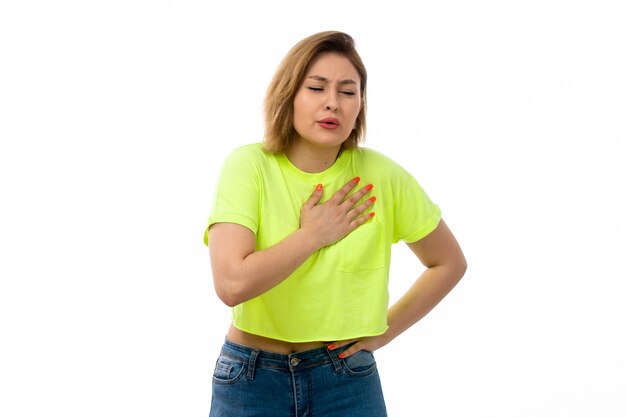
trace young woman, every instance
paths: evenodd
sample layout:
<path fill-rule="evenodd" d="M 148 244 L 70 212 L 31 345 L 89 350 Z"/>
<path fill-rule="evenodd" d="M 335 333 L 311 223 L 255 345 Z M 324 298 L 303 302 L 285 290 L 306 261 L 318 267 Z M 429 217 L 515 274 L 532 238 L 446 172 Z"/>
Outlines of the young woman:
<path fill-rule="evenodd" d="M 350 36 L 340 32 L 322 32 L 302 40 L 287 53 L 269 86 L 265 102 L 266 133 L 264 142 L 239 147 L 224 161 L 204 240 L 209 246 L 215 290 L 222 301 L 233 308 L 231 324 L 214 372 L 211 416 L 342 416 L 387 416 L 373 353 L 425 316 L 461 279 L 467 264 L 455 238 L 442 219 L 439 209 L 407 171 L 380 153 L 357 146 L 365 132 L 366 87 L 367 73 Z M 408 292 L 389 309 L 388 285 L 391 244 L 403 240 L 426 268 Z"/>

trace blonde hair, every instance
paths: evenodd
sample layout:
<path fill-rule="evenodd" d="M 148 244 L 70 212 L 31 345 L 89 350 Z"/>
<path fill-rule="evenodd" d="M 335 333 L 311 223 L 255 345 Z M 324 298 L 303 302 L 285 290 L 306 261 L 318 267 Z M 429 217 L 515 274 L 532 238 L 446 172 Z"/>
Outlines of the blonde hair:
<path fill-rule="evenodd" d="M 336 31 L 325 31 L 310 36 L 297 43 L 286 55 L 278 67 L 268 88 L 264 103 L 265 126 L 264 147 L 269 152 L 277 153 L 285 151 L 297 134 L 293 125 L 294 108 L 293 108 L 294 98 L 303 80 L 310 63 L 321 53 L 334 52 L 346 57 L 354 66 L 360 77 L 361 108 L 355 122 L 355 127 L 342 145 L 342 149 L 356 148 L 365 136 L 366 126 L 365 120 L 366 108 L 366 89 L 367 75 L 365 67 L 355 48 L 355 43 L 352 37 L 344 33 Z"/>

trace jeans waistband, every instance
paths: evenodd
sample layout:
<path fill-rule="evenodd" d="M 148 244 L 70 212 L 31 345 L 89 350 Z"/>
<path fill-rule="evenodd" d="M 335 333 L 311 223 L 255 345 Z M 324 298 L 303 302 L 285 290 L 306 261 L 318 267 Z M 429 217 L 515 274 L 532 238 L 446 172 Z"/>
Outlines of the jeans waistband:
<path fill-rule="evenodd" d="M 325 364 L 332 363 L 336 372 L 341 372 L 341 367 L 339 354 L 349 348 L 350 344 L 333 350 L 323 347 L 305 351 L 292 353 L 287 355 L 278 353 L 260 350 L 238 344 L 230 341 L 226 339 L 221 351 L 221 354 L 232 359 L 238 360 L 248 364 L 248 368 L 249 374 L 254 372 L 254 368 L 259 367 L 294 372 Z"/>

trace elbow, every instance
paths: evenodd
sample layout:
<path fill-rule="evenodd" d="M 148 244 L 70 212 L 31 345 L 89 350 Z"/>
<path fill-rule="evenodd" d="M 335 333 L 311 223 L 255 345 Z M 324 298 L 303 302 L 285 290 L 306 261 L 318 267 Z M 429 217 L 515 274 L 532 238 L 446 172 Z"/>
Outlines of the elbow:
<path fill-rule="evenodd" d="M 462 279 L 466 272 L 468 266 L 465 258 L 461 253 L 457 256 L 451 257 L 447 259 L 447 261 L 437 266 L 445 270 L 446 272 L 445 274 L 453 285 L 455 285 Z"/>
<path fill-rule="evenodd" d="M 458 277 L 459 281 L 465 274 L 467 270 L 468 266 L 466 258 L 462 255 L 456 260 L 454 267 L 455 272 Z"/>
<path fill-rule="evenodd" d="M 227 306 L 232 308 L 239 304 L 241 303 L 239 302 L 238 302 L 237 298 L 231 295 L 223 293 L 217 292 L 218 298 Z"/>
<path fill-rule="evenodd" d="M 214 279 L 215 289 L 216 294 L 223 303 L 229 307 L 234 307 L 240 304 L 246 300 L 241 290 L 238 286 L 233 284 L 230 280 L 226 279 Z"/>
<path fill-rule="evenodd" d="M 212 265 L 212 273 L 214 286 L 216 294 L 221 301 L 229 307 L 234 307 L 254 297 L 254 288 L 250 283 L 250 274 L 246 272 L 245 268 L 235 262 L 231 262 L 225 265 Z"/>

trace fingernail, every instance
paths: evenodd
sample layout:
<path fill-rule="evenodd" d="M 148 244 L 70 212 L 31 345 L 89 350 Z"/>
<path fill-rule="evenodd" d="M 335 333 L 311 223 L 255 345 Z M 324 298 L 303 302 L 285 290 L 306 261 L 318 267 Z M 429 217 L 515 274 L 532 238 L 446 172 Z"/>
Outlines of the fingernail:
<path fill-rule="evenodd" d="M 356 177 L 351 181 L 354 183 L 358 183 L 360 181 L 360 177 L 356 176 L 358 177 Z"/>
<path fill-rule="evenodd" d="M 322 191 L 322 189 L 323 187 L 321 183 L 317 185 L 316 190 L 318 191 Z"/>
<path fill-rule="evenodd" d="M 374 217 L 375 213 L 376 212 L 372 212 L 367 215 L 371 218 L 372 217 Z"/>
<path fill-rule="evenodd" d="M 368 200 L 372 203 L 374 203 L 376 201 L 376 197 L 374 196 L 372 197 Z"/>
<path fill-rule="evenodd" d="M 372 186 L 374 185 L 370 184 L 365 187 L 367 191 L 368 189 L 368 191 L 370 190 L 374 187 Z"/>
<path fill-rule="evenodd" d="M 332 344 L 331 344 L 326 347 L 330 350 L 333 350 L 334 349 L 334 345 Z"/>
<path fill-rule="evenodd" d="M 341 359 L 345 358 L 346 354 L 345 356 L 345 353 L 342 353 L 337 356 Z"/>

